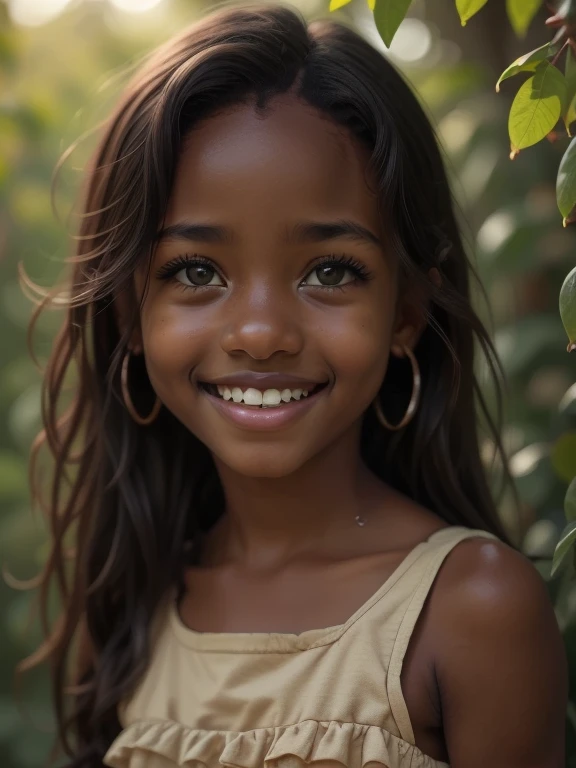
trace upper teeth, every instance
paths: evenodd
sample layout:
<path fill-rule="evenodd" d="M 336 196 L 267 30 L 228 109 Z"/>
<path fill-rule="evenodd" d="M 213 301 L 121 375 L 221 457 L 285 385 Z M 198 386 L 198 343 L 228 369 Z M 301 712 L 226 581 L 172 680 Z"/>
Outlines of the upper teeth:
<path fill-rule="evenodd" d="M 288 402 L 292 399 L 298 400 L 303 396 L 308 396 L 308 391 L 299 388 L 291 390 L 287 388 L 282 390 L 274 389 L 268 389 L 263 391 L 253 388 L 248 388 L 244 390 L 238 387 L 231 388 L 223 386 L 217 386 L 220 396 L 227 400 L 231 399 L 236 403 L 243 402 L 250 405 L 277 406 L 283 402 Z"/>

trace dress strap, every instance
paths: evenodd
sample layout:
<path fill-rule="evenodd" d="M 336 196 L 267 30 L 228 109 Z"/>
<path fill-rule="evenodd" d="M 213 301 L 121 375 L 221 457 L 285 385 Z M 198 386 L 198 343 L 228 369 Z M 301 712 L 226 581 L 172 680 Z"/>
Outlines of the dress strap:
<path fill-rule="evenodd" d="M 436 532 L 429 543 L 433 545 L 427 554 L 418 564 L 420 578 L 408 600 L 405 612 L 401 620 L 391 653 L 388 671 L 387 691 L 392 713 L 402 738 L 411 744 L 415 743 L 414 733 L 401 687 L 400 678 L 403 661 L 413 630 L 435 578 L 444 560 L 452 549 L 462 540 L 474 537 L 484 537 L 499 541 L 496 535 L 480 529 L 473 529 L 461 526 L 451 526 Z"/>

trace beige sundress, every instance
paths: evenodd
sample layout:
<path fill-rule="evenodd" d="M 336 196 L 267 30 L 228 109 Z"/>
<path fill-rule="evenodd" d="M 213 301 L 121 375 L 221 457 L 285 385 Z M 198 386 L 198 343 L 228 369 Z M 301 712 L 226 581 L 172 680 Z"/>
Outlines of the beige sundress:
<path fill-rule="evenodd" d="M 123 729 L 107 751 L 103 764 L 115 768 L 300 768 L 321 760 L 340 768 L 445 768 L 449 765 L 431 758 L 415 746 L 413 729 L 400 684 L 401 666 L 413 629 L 438 570 L 451 549 L 463 539 L 474 537 L 497 538 L 493 533 L 461 526 L 450 526 L 437 531 L 414 548 L 378 590 L 342 625 L 294 634 L 272 633 L 200 633 L 184 626 L 176 608 L 176 590 L 170 593 L 153 625 L 153 646 L 150 666 L 131 698 L 121 703 L 118 712 Z"/>

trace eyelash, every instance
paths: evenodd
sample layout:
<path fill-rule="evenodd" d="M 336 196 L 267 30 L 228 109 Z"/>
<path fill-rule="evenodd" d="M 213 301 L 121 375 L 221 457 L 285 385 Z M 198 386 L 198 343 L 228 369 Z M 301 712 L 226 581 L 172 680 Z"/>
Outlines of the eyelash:
<path fill-rule="evenodd" d="M 343 290 L 359 282 L 366 282 L 372 278 L 372 274 L 367 270 L 365 266 L 354 258 L 345 254 L 330 254 L 320 259 L 309 271 L 306 276 L 323 266 L 330 265 L 344 267 L 355 275 L 355 279 L 343 285 L 327 286 L 313 286 L 328 290 Z M 184 268 L 196 265 L 204 265 L 216 269 L 211 260 L 197 254 L 181 254 L 165 264 L 157 271 L 156 277 L 161 280 L 170 280 Z M 198 289 L 209 286 L 198 286 L 188 285 L 177 280 L 175 282 L 185 289 Z"/>

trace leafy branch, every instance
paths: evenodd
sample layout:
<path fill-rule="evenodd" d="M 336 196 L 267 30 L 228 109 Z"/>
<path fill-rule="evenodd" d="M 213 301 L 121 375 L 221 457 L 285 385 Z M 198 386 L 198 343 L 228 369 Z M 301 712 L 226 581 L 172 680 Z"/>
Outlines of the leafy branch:
<path fill-rule="evenodd" d="M 563 135 L 570 140 L 559 166 L 556 188 L 557 203 L 565 227 L 576 222 L 576 140 L 571 131 L 576 119 L 576 0 L 560 0 L 555 7 L 547 6 L 552 14 L 545 23 L 555 34 L 550 42 L 519 57 L 506 68 L 495 85 L 498 93 L 502 82 L 521 73 L 527 73 L 531 76 L 521 85 L 511 105 L 508 123 L 511 161 L 522 151 L 545 139 L 555 141 Z M 373 13 L 375 24 L 385 45 L 389 47 L 413 0 L 366 0 Z M 576 565 L 576 477 L 569 486 L 565 500 L 566 526 L 554 553 L 552 568 L 553 575 L 571 550 Z M 568 352 L 576 350 L 576 266 L 567 276 L 560 291 L 559 310 L 569 340 Z M 506 0 L 506 10 L 511 25 L 518 37 L 524 37 L 544 0 Z M 489 0 L 455 0 L 456 10 L 463 26 L 481 10 Z M 353 0 L 330 0 L 329 11 L 335 11 L 349 4 Z M 564 130 L 557 131 L 558 123 L 563 123 Z"/>

